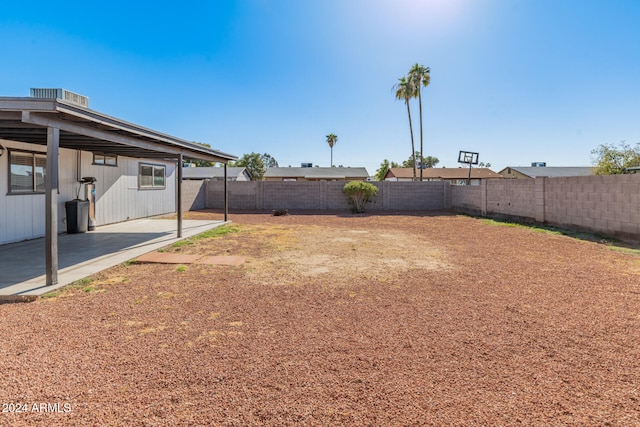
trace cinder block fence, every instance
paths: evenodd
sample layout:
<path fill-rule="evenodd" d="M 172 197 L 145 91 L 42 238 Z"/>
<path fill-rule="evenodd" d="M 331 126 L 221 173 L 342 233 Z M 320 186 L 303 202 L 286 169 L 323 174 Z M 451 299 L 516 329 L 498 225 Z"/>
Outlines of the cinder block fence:
<path fill-rule="evenodd" d="M 231 180 L 228 184 L 229 209 L 266 210 L 280 209 L 329 211 L 344 210 L 348 211 L 350 207 L 342 191 L 345 182 L 333 181 L 283 182 L 262 181 L 240 182 Z M 366 208 L 371 211 L 406 210 L 443 210 L 449 203 L 450 187 L 448 183 L 440 182 L 374 182 L 379 191 L 374 203 Z M 204 202 L 207 208 L 221 209 L 224 205 L 224 181 L 207 181 L 203 184 Z M 182 209 L 194 209 L 187 198 L 183 196 L 187 204 Z M 196 181 L 184 182 L 190 185 L 199 186 Z M 188 189 L 189 193 L 198 193 L 196 189 Z M 195 209 L 203 205 L 197 201 Z"/>
<path fill-rule="evenodd" d="M 576 230 L 592 232 L 615 237 L 625 240 L 640 241 L 640 174 L 629 175 L 597 176 L 550 178 L 538 178 L 530 180 L 492 180 L 475 187 L 459 187 L 455 186 L 451 188 L 451 208 L 458 211 L 492 217 L 517 220 L 525 222 L 547 224 Z"/>
<path fill-rule="evenodd" d="M 461 212 L 533 223 L 539 223 L 598 233 L 628 240 L 640 241 L 640 174 L 630 175 L 553 178 L 539 178 L 528 180 L 505 179 L 484 181 L 480 186 L 455 186 L 443 181 L 431 182 L 373 182 L 380 190 L 374 204 L 368 207 L 367 211 L 432 211 L 452 209 Z M 341 190 L 345 182 L 320 181 L 314 182 L 269 182 L 265 181 L 237 182 L 228 182 L 229 209 L 234 210 L 269 210 L 278 209 L 332 211 L 349 211 L 349 206 Z M 194 210 L 207 208 L 220 209 L 224 207 L 224 181 L 183 181 L 183 210 Z"/>

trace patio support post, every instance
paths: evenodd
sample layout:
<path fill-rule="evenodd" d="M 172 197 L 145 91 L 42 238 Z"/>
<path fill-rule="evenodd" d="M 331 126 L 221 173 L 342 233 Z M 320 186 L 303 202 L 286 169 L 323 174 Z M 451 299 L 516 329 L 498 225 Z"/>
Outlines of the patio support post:
<path fill-rule="evenodd" d="M 224 221 L 227 222 L 228 220 L 228 162 L 225 162 L 224 165 Z"/>
<path fill-rule="evenodd" d="M 179 153 L 177 161 L 177 195 L 176 199 L 177 217 L 177 237 L 180 238 L 182 237 L 182 182 L 183 170 L 182 172 L 183 157 L 182 153 Z"/>
<path fill-rule="evenodd" d="M 45 178 L 45 230 L 46 234 L 45 241 L 45 266 L 46 286 L 55 285 L 58 283 L 58 209 L 57 204 L 58 182 L 58 154 L 60 129 L 55 127 L 47 127 L 47 148 Z"/>

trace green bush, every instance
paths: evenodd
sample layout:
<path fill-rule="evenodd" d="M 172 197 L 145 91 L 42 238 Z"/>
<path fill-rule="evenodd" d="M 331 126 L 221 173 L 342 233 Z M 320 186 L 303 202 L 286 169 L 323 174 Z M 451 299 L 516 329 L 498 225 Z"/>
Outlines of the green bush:
<path fill-rule="evenodd" d="M 353 213 L 360 213 L 364 212 L 365 204 L 371 202 L 378 192 L 378 188 L 373 184 L 362 181 L 349 181 L 343 188 L 343 193 L 347 198 Z"/>

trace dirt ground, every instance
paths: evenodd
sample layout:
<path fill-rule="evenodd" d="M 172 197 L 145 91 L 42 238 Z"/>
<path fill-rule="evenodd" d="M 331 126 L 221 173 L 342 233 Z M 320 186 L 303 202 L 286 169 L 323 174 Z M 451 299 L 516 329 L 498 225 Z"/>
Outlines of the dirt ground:
<path fill-rule="evenodd" d="M 527 228 L 497 225 L 478 219 L 448 214 L 420 215 L 306 215 L 232 214 L 229 233 L 165 250 L 189 254 L 247 256 L 240 266 L 191 264 L 186 266 L 129 263 L 117 266 L 55 296 L 30 303 L 0 304 L 0 404 L 0 425 L 221 426 L 406 426 L 459 426 L 640 425 L 640 255 L 615 251 L 605 245 Z M 220 213 L 187 213 L 187 218 L 220 217 Z"/>

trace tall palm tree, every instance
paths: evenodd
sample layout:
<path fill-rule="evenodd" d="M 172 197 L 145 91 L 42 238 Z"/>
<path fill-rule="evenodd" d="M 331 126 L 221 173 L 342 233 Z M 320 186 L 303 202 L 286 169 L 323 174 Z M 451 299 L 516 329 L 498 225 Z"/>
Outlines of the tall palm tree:
<path fill-rule="evenodd" d="M 420 128 L 420 180 L 421 182 L 423 179 L 423 170 L 422 166 L 423 162 L 423 129 L 422 110 L 421 93 L 422 87 L 427 87 L 430 83 L 430 68 L 417 63 L 409 70 L 409 81 L 414 91 L 413 96 L 417 96 L 419 100 Z"/>
<path fill-rule="evenodd" d="M 406 77 L 402 77 L 396 85 L 394 85 L 395 95 L 396 100 L 403 100 L 407 107 L 409 121 L 411 140 L 411 150 L 413 158 L 414 164 L 415 165 L 415 148 L 413 132 L 412 127 L 412 122 L 410 110 L 409 100 L 413 97 L 413 87 L 409 83 Z M 415 182 L 416 176 L 415 166 L 414 165 L 413 172 L 413 179 Z"/>
<path fill-rule="evenodd" d="M 328 145 L 330 146 L 331 150 L 331 167 L 333 167 L 333 148 L 336 143 L 338 139 L 337 135 L 330 133 L 330 134 L 326 136 Z"/>

